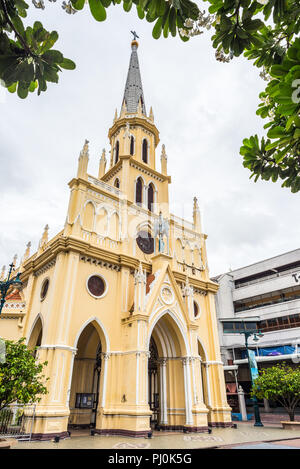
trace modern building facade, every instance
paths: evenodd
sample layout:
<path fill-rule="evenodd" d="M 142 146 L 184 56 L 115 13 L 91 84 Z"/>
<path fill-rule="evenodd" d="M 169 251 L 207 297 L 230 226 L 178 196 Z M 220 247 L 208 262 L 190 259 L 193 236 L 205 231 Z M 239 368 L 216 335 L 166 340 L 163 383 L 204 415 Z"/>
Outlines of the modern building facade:
<path fill-rule="evenodd" d="M 209 278 L 205 241 L 207 236 L 201 230 L 200 211 L 195 197 L 193 205 L 193 222 L 188 222 L 169 213 L 169 186 L 171 179 L 167 171 L 167 154 L 162 145 L 160 171 L 156 167 L 155 154 L 159 141 L 159 132 L 155 125 L 152 107 L 147 114 L 137 53 L 138 43 L 133 40 L 128 74 L 120 113 L 116 113 L 108 135 L 111 148 L 109 162 L 103 150 L 97 178 L 88 173 L 89 148 L 87 140 L 79 156 L 77 176 L 70 181 L 70 198 L 64 229 L 49 241 L 46 226 L 37 251 L 31 256 L 29 244 L 18 270 L 25 288 L 19 293 L 13 292 L 9 295 L 0 320 L 2 337 L 13 339 L 25 336 L 30 347 L 38 347 L 38 360 L 47 362 L 48 392 L 37 406 L 32 438 L 49 439 L 56 435 L 65 436 L 69 426 L 91 426 L 96 433 L 144 436 L 157 424 L 162 429 L 193 431 L 207 431 L 209 426 L 231 426 L 231 410 L 227 403 L 223 367 L 221 360 L 214 298 L 219 286 Z"/>
<path fill-rule="evenodd" d="M 252 318 L 257 324 L 257 328 L 265 335 L 256 342 L 250 337 L 248 346 L 255 351 L 258 368 L 269 366 L 284 360 L 293 366 L 298 366 L 300 360 L 300 248 L 296 250 L 237 269 L 218 276 L 212 279 L 220 284 L 216 299 L 216 306 L 222 359 L 227 383 L 238 382 L 247 391 L 250 386 L 250 376 L 248 370 L 244 336 L 235 332 L 236 326 L 234 322 L 230 323 L 230 318 L 234 321 L 245 318 Z"/>

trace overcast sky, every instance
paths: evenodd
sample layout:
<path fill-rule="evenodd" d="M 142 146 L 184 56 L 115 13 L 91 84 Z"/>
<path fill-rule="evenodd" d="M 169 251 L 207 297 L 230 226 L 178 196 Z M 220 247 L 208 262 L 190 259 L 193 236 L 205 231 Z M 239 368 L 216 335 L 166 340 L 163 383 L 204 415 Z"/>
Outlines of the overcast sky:
<path fill-rule="evenodd" d="M 216 62 L 208 32 L 185 43 L 177 38 L 153 40 L 151 33 L 153 25 L 138 19 L 135 10 L 126 14 L 120 5 L 108 8 L 108 19 L 100 24 L 93 19 L 86 5 L 85 10 L 74 15 L 66 15 L 59 0 L 56 4 L 47 2 L 44 12 L 31 7 L 27 24 L 38 18 L 48 30 L 57 30 L 60 37 L 55 47 L 77 63 L 76 71 L 62 71 L 58 84 L 49 84 L 46 92 L 39 96 L 31 94 L 26 100 L 19 99 L 16 94 L 9 94 L 2 88 L 0 92 L 0 266 L 11 261 L 15 253 L 22 258 L 28 241 L 32 241 L 32 253 L 36 249 L 45 225 L 50 224 L 49 236 L 53 236 L 64 226 L 69 196 L 68 183 L 76 174 L 78 156 L 86 137 L 90 142 L 89 173 L 96 175 L 102 148 L 110 149 L 107 134 L 113 119 L 115 108 L 120 109 L 130 57 L 131 30 L 136 30 L 140 38 L 138 52 L 147 111 L 153 106 L 155 122 L 160 132 L 160 143 L 157 150 L 157 168 L 160 169 L 161 143 L 165 144 L 168 157 L 168 171 L 171 176 L 170 199 L 176 208 L 175 215 L 192 218 L 193 197 L 197 196 L 201 210 L 203 227 L 208 236 L 207 244 L 210 273 L 216 275 L 299 247 L 300 233 L 299 208 L 299 194 L 292 194 L 277 183 L 249 181 L 250 172 L 243 168 L 239 149 L 244 138 L 256 133 L 263 135 L 263 121 L 256 114 L 259 92 L 264 89 L 265 83 L 259 76 L 259 72 L 246 58 L 235 59 L 229 65 Z"/>

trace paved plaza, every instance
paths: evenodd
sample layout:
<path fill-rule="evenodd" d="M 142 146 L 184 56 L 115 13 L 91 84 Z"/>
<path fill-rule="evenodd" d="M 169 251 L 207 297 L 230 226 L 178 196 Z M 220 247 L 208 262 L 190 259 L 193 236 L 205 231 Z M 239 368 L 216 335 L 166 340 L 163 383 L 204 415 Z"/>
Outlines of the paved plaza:
<path fill-rule="evenodd" d="M 53 441 L 35 442 L 19 442 L 12 448 L 15 450 L 22 449 L 113 449 L 117 450 L 128 449 L 202 449 L 206 448 L 233 449 L 300 449 L 300 433 L 296 430 L 290 430 L 282 429 L 281 425 L 277 417 L 277 422 L 267 422 L 264 420 L 264 427 L 254 427 L 254 421 L 236 423 L 236 428 L 221 428 L 213 429 L 211 433 L 195 433 L 185 434 L 181 432 L 154 432 L 152 438 L 130 438 L 118 436 L 91 436 L 89 430 L 80 430 L 72 431 L 70 439 L 60 440 L 57 444 Z"/>

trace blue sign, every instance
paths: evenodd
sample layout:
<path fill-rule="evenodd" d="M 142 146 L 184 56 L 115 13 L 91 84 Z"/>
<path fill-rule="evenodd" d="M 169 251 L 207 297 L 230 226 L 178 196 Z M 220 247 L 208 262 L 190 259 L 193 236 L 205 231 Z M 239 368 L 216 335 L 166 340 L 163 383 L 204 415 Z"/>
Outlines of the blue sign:
<path fill-rule="evenodd" d="M 253 381 L 259 376 L 257 364 L 255 356 L 255 351 L 251 350 L 248 350 L 249 354 L 249 361 L 250 365 L 251 377 Z"/>

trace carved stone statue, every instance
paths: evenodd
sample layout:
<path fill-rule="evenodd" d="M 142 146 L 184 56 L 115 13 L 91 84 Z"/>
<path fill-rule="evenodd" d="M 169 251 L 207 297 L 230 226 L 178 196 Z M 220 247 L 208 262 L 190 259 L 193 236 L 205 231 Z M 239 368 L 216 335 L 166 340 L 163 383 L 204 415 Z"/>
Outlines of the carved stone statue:
<path fill-rule="evenodd" d="M 155 221 L 154 226 L 154 236 L 158 238 L 159 242 L 158 251 L 160 252 L 164 252 L 165 244 L 163 238 L 165 235 L 168 239 L 169 231 L 169 224 L 168 220 L 163 218 L 162 215 L 162 211 L 161 213 L 160 211 L 158 220 Z"/>
<path fill-rule="evenodd" d="M 124 152 L 127 156 L 130 152 L 130 136 L 131 138 L 130 131 L 130 125 L 128 121 L 126 124 L 126 128 L 123 136 L 124 142 Z"/>

